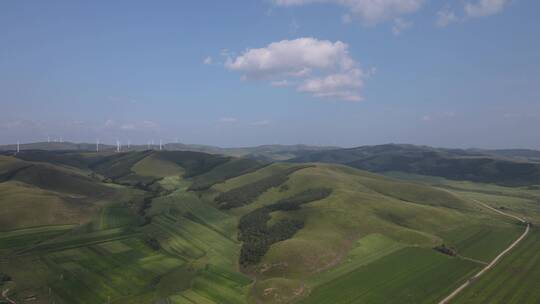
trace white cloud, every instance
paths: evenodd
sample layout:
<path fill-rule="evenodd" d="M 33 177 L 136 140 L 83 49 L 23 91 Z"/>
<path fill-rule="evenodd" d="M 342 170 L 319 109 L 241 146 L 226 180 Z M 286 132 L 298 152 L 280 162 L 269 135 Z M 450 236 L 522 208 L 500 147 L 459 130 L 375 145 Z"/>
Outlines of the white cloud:
<path fill-rule="evenodd" d="M 299 82 L 298 91 L 310 93 L 314 96 L 351 100 L 360 100 L 360 91 L 362 81 L 367 75 L 362 72 L 355 61 L 349 56 L 348 45 L 340 41 L 334 42 L 312 38 L 300 38 L 293 40 L 284 40 L 272 43 L 263 48 L 249 49 L 235 58 L 230 57 L 226 60 L 225 67 L 230 70 L 242 73 L 242 79 L 268 80 L 272 86 L 287 86 Z"/>
<path fill-rule="evenodd" d="M 301 92 L 311 93 L 314 97 L 329 98 L 335 98 L 347 101 L 359 101 L 363 98 L 358 94 L 363 85 L 362 72 L 358 69 L 354 69 L 344 73 L 332 74 L 324 77 L 307 79 L 297 88 Z"/>
<path fill-rule="evenodd" d="M 347 24 L 352 22 L 352 16 L 349 14 L 344 14 L 341 19 L 344 24 Z"/>
<path fill-rule="evenodd" d="M 212 64 L 213 60 L 211 56 L 206 57 L 203 61 L 203 64 L 208 65 Z"/>
<path fill-rule="evenodd" d="M 136 126 L 134 124 L 128 123 L 126 124 L 124 124 L 120 126 L 120 129 L 125 130 L 136 130 Z"/>
<path fill-rule="evenodd" d="M 115 121 L 111 119 L 108 119 L 104 124 L 104 128 L 113 128 L 117 125 Z"/>
<path fill-rule="evenodd" d="M 354 63 L 348 53 L 348 47 L 345 43 L 338 41 L 333 43 L 327 40 L 319 40 L 312 38 L 300 38 L 293 40 L 283 40 L 278 42 L 270 43 L 267 47 L 255 49 L 249 49 L 239 56 L 233 59 L 229 57 L 225 64 L 228 69 L 236 71 L 243 72 L 245 77 L 249 79 L 265 78 L 273 76 L 291 76 L 300 77 L 311 73 L 312 70 L 317 69 L 344 68 L 345 69 L 350 68 Z"/>
<path fill-rule="evenodd" d="M 444 8 L 437 12 L 437 18 L 436 25 L 440 27 L 445 27 L 454 22 L 458 21 L 458 19 L 454 12 L 448 8 Z"/>
<path fill-rule="evenodd" d="M 104 129 L 112 130 L 131 131 L 158 131 L 160 128 L 159 124 L 147 120 L 139 122 L 133 122 L 117 123 L 116 121 L 109 119 L 104 123 Z"/>
<path fill-rule="evenodd" d="M 467 16 L 472 17 L 481 17 L 493 15 L 499 13 L 510 0 L 479 0 L 475 3 L 471 3 L 469 2 L 465 4 L 465 12 Z"/>
<path fill-rule="evenodd" d="M 290 82 L 288 80 L 284 79 L 285 80 L 281 80 L 271 81 L 270 84 L 275 87 L 285 87 L 290 85 Z"/>
<path fill-rule="evenodd" d="M 424 0 L 273 0 L 274 3 L 279 6 L 297 6 L 318 3 L 326 3 L 338 5 L 347 8 L 349 12 L 348 16 L 353 16 L 357 18 L 366 25 L 373 25 L 383 21 L 390 20 L 406 14 L 412 13 L 418 10 L 423 4 Z"/>
<path fill-rule="evenodd" d="M 0 121 L 0 129 L 11 130 L 9 131 L 16 130 L 20 130 L 24 129 L 31 130 L 35 130 L 43 128 L 44 126 L 42 123 L 35 121 L 20 119 L 19 120 L 5 121 Z"/>
<path fill-rule="evenodd" d="M 254 122 L 250 125 L 257 126 L 267 126 L 271 123 L 270 122 L 269 120 L 262 120 Z"/>
<path fill-rule="evenodd" d="M 399 35 L 402 31 L 407 29 L 411 27 L 412 26 L 412 22 L 409 22 L 400 18 L 395 18 L 394 21 L 394 23 L 392 27 L 392 31 L 394 35 Z"/>
<path fill-rule="evenodd" d="M 289 32 L 292 34 L 296 34 L 300 28 L 300 26 L 296 20 L 297 19 L 293 19 L 290 24 L 289 27 Z"/>
<path fill-rule="evenodd" d="M 224 118 L 220 118 L 219 122 L 224 123 L 229 123 L 229 124 L 238 122 L 238 119 L 233 117 L 222 117 Z"/>

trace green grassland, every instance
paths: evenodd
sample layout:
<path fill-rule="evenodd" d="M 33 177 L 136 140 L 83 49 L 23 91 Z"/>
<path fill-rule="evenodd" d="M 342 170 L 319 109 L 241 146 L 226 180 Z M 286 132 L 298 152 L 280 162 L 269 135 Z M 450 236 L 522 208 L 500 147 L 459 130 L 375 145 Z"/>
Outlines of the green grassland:
<path fill-rule="evenodd" d="M 13 280 L 0 287 L 10 289 L 10 296 L 19 302 L 32 298 L 33 303 L 284 303 L 393 303 L 434 303 L 468 278 L 520 234 L 523 228 L 513 221 L 479 206 L 474 198 L 517 214 L 526 211 L 535 219 L 538 190 L 506 187 L 441 180 L 434 181 L 402 176 L 391 178 L 339 165 L 266 163 L 194 152 L 152 151 L 123 153 L 29 152 L 21 153 L 21 158 L 0 157 L 0 273 L 8 273 Z M 242 236 L 260 240 L 267 238 L 259 257 L 240 265 L 242 250 L 248 242 Z M 441 243 L 454 248 L 459 255 L 450 257 L 432 249 Z M 240 225 L 247 218 L 257 225 Z"/>

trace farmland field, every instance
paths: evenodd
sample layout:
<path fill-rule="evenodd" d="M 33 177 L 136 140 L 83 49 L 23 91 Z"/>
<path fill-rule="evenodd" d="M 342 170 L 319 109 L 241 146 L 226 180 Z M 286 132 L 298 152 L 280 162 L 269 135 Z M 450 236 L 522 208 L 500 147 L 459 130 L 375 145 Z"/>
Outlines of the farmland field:
<path fill-rule="evenodd" d="M 540 278 L 540 239 L 540 233 L 537 229 L 533 229 L 530 234 L 514 251 L 509 254 L 497 265 L 491 270 L 476 281 L 459 295 L 452 303 L 513 303 L 517 304 L 526 303 L 536 303 L 540 302 L 540 290 L 539 286 Z"/>
<path fill-rule="evenodd" d="M 365 266 L 361 267 L 330 282 L 315 288 L 307 300 L 300 303 L 433 303 L 451 290 L 459 282 L 478 270 L 480 265 L 472 262 L 449 257 L 430 250 L 415 248 L 404 248 Z"/>
<path fill-rule="evenodd" d="M 515 224 L 513 225 L 487 225 L 469 226 L 455 230 L 447 234 L 445 238 L 447 245 L 454 247 L 460 255 L 481 261 L 488 262 L 523 233 L 523 226 Z"/>

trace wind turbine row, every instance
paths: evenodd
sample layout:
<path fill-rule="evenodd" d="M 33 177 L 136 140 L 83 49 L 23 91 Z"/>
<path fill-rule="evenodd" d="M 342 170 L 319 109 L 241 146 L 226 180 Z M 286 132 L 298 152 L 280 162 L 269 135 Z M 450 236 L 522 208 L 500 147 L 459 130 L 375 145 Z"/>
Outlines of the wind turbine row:
<path fill-rule="evenodd" d="M 114 150 L 118 153 L 122 151 L 122 147 L 121 142 L 119 139 L 116 139 L 116 150 Z M 147 142 L 147 149 L 150 150 L 152 149 L 154 145 L 154 141 L 152 140 Z M 99 152 L 100 150 L 100 144 L 101 144 L 99 139 L 97 139 L 96 142 L 96 152 Z M 163 143 L 162 139 L 160 139 L 159 142 L 159 150 L 162 151 L 164 146 Z M 131 142 L 129 139 L 127 142 L 127 150 L 130 150 L 131 146 Z"/>

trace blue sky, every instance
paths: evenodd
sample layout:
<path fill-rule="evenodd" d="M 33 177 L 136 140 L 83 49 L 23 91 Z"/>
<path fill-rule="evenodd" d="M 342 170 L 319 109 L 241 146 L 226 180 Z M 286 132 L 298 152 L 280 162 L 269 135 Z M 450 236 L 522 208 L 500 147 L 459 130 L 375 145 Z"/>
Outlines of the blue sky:
<path fill-rule="evenodd" d="M 509 147 L 540 148 L 540 2 L 521 0 L 276 0 L 214 1 L 13 1 L 0 1 L 0 143 L 39 141 L 58 138 L 73 141 L 93 141 L 98 137 L 102 142 L 127 141 L 145 143 L 151 139 L 228 146 L 242 146 L 279 143 L 352 146 L 393 142 L 452 147 L 504 148 Z"/>

